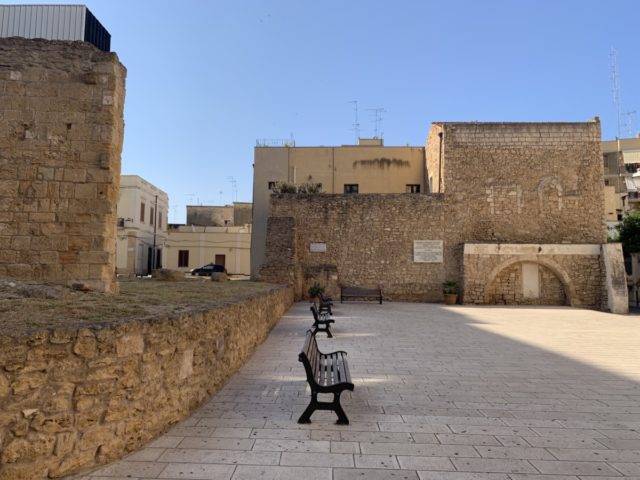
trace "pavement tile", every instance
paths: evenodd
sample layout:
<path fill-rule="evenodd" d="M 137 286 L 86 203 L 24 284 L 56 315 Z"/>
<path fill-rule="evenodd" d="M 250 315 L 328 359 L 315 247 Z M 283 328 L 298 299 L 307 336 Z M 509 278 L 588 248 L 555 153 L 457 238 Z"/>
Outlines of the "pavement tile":
<path fill-rule="evenodd" d="M 353 455 L 349 454 L 317 453 L 307 453 L 283 452 L 280 461 L 280 465 L 285 466 L 299 466 L 322 467 L 353 467 L 354 465 Z"/>
<path fill-rule="evenodd" d="M 596 438 L 594 443 L 601 444 L 607 448 L 611 449 L 630 450 L 640 450 L 640 439 L 623 439 L 601 438 Z M 599 444 L 598 446 L 593 446 L 593 448 L 599 448 Z"/>
<path fill-rule="evenodd" d="M 531 460 L 531 462 L 541 473 L 546 474 L 584 475 L 601 476 L 621 476 L 615 469 L 602 462 L 558 461 Z"/>
<path fill-rule="evenodd" d="M 189 463 L 169 463 L 157 478 L 166 479 L 201 479 L 205 480 L 214 478 L 217 480 L 230 480 L 236 467 L 233 465 L 221 465 L 211 464 Z"/>
<path fill-rule="evenodd" d="M 420 480 L 510 480 L 510 476 L 505 474 L 497 473 L 486 473 L 464 472 L 448 472 L 418 471 L 418 473 Z"/>
<path fill-rule="evenodd" d="M 485 473 L 491 473 L 495 472 L 502 473 L 538 473 L 534 467 L 527 460 L 513 459 L 490 459 L 456 458 L 451 460 L 457 470 L 462 471 Z"/>
<path fill-rule="evenodd" d="M 108 466 L 100 468 L 92 473 L 90 477 L 98 476 L 115 477 L 113 476 L 130 477 L 155 478 L 163 471 L 167 464 L 160 461 L 148 462 L 141 462 L 124 460 Z"/>
<path fill-rule="evenodd" d="M 435 457 L 413 456 L 396 456 L 401 469 L 410 470 L 449 471 L 453 471 L 456 469 L 447 457 Z"/>
<path fill-rule="evenodd" d="M 230 438 L 249 438 L 252 432 L 252 428 L 245 428 L 223 427 L 216 427 L 213 434 L 213 437 Z"/>
<path fill-rule="evenodd" d="M 253 448 L 254 451 L 280 451 L 303 452 L 321 452 L 330 453 L 330 442 L 326 441 L 300 440 L 270 439 L 256 439 Z"/>
<path fill-rule="evenodd" d="M 331 441 L 330 449 L 331 453 L 341 453 L 360 454 L 361 452 L 360 447 L 360 443 L 356 442 L 349 442 Z"/>
<path fill-rule="evenodd" d="M 253 429 L 249 437 L 258 439 L 260 438 L 277 439 L 302 440 L 310 439 L 311 430 L 281 429 Z M 339 431 L 335 433 L 339 438 Z"/>
<path fill-rule="evenodd" d="M 147 447 L 126 456 L 125 459 L 128 461 L 154 461 L 158 459 L 165 450 L 165 448 L 157 448 Z"/>
<path fill-rule="evenodd" d="M 280 458 L 280 452 L 263 452 L 243 451 L 221 450 L 187 449 L 167 449 L 164 454 L 160 457 L 159 461 L 170 463 L 177 463 L 181 462 L 188 463 L 209 463 L 232 464 L 274 465 L 278 465 Z"/>
<path fill-rule="evenodd" d="M 350 469 L 340 468 L 335 468 L 333 471 L 333 480 L 419 480 L 417 472 L 409 470 L 396 470 L 374 469 L 358 469 L 354 468 Z"/>
<path fill-rule="evenodd" d="M 185 437 L 176 448 L 183 449 L 207 449 L 230 450 L 251 450 L 254 444 L 254 439 L 223 438 L 189 437 Z"/>
<path fill-rule="evenodd" d="M 356 468 L 366 468 L 389 469 L 399 469 L 400 467 L 396 458 L 394 455 L 354 455 L 355 465 Z"/>
<path fill-rule="evenodd" d="M 198 421 L 197 426 L 202 427 L 212 427 L 235 428 L 263 428 L 266 422 L 266 419 L 233 419 L 211 418 L 202 418 Z"/>
<path fill-rule="evenodd" d="M 402 442 L 413 443 L 414 440 L 410 433 L 380 432 L 356 432 L 342 431 L 340 433 L 342 441 L 367 442 L 391 442 L 400 443 Z M 433 441 L 428 443 L 434 443 Z"/>
<path fill-rule="evenodd" d="M 435 435 L 440 444 L 472 445 L 474 446 L 481 445 L 493 445 L 498 446 L 502 445 L 494 436 L 488 435 L 477 435 L 455 434 L 439 434 Z M 420 442 L 417 438 L 417 433 L 414 437 L 418 443 L 431 443 L 429 442 Z"/>
<path fill-rule="evenodd" d="M 484 446 L 476 446 L 475 448 L 483 458 L 500 458 L 523 459 L 555 460 L 556 458 L 543 448 L 525 447 L 506 447 Z"/>
<path fill-rule="evenodd" d="M 607 450 L 572 448 L 565 449 L 561 448 L 548 448 L 549 452 L 555 456 L 559 460 L 594 461 L 619 462 L 640 462 L 640 451 L 636 450 Z"/>
<path fill-rule="evenodd" d="M 608 463 L 617 470 L 626 476 L 632 476 L 630 475 L 640 476 L 640 464 L 636 463 L 612 462 Z"/>
<path fill-rule="evenodd" d="M 307 467 L 292 467 L 270 466 L 256 466 L 238 465 L 232 477 L 232 480 L 326 480 L 332 480 L 332 468 Z"/>
<path fill-rule="evenodd" d="M 360 443 L 362 454 L 385 454 L 415 456 L 430 456 L 453 457 L 479 457 L 479 455 L 473 447 L 461 445 L 446 445 L 424 444 L 394 443 L 381 443 Z"/>
<path fill-rule="evenodd" d="M 530 445 L 534 447 L 551 448 L 576 448 L 580 449 L 585 448 L 596 448 L 594 449 L 602 448 L 602 444 L 593 439 L 587 438 L 561 437 L 556 436 L 552 437 L 524 437 L 524 440 Z"/>

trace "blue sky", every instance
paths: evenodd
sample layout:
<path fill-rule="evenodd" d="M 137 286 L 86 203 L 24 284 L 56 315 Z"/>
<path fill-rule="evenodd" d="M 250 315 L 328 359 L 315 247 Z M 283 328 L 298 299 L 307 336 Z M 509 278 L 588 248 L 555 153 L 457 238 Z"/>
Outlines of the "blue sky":
<path fill-rule="evenodd" d="M 617 110 L 613 101 L 610 60 L 611 47 L 617 48 L 623 112 L 638 110 L 639 114 L 625 116 L 634 135 L 640 128 L 640 34 L 640 3 L 636 0 L 512 0 L 508 1 L 306 0 L 241 0 L 213 1 L 87 0 L 86 5 L 112 34 L 112 47 L 128 70 L 122 173 L 142 176 L 170 194 L 170 222 L 184 222 L 186 204 L 226 204 L 234 200 L 251 202 L 253 149 L 257 139 L 295 139 L 297 145 L 341 145 L 355 142 L 353 100 L 358 100 L 362 137 L 373 136 L 375 126 L 369 109 L 384 108 L 380 129 L 387 145 L 423 145 L 432 121 L 583 121 L 599 115 L 605 140 L 617 137 Z M 625 127 L 621 136 L 630 136 Z"/>

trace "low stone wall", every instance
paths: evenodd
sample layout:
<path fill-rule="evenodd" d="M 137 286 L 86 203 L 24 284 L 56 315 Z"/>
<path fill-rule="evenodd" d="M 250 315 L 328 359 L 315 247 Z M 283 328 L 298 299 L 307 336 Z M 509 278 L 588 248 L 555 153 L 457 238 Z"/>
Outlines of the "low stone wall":
<path fill-rule="evenodd" d="M 0 338 L 0 480 L 21 479 L 57 478 L 76 471 L 113 460 L 139 447 L 188 414 L 216 391 L 250 356 L 293 302 L 293 292 L 291 287 L 276 287 L 266 294 L 212 309 L 202 309 L 168 318 L 156 318 L 64 331 L 35 330 L 27 334 L 3 334 Z"/>

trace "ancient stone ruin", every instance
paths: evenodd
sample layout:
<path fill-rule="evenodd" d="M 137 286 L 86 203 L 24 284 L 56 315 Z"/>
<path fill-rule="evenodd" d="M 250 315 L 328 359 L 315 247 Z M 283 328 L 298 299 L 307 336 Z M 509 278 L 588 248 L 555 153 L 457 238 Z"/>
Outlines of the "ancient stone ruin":
<path fill-rule="evenodd" d="M 30 40 L 19 38 L 1 38 L 0 46 L 0 275 L 18 279 L 55 283 L 107 292 L 118 291 L 115 276 L 116 214 L 123 136 L 123 114 L 126 71 L 114 53 L 103 52 L 85 42 Z"/>
<path fill-rule="evenodd" d="M 607 309 L 619 313 L 627 311 L 626 284 L 620 244 L 608 244 L 603 212 L 603 171 L 600 147 L 600 124 L 597 119 L 583 123 L 434 123 L 426 144 L 426 168 L 431 194 L 272 195 L 266 246 L 266 260 L 261 269 L 261 279 L 293 284 L 300 298 L 315 281 L 320 283 L 336 296 L 339 285 L 380 288 L 392 300 L 442 301 L 442 282 L 457 281 L 463 303 L 568 305 Z"/>

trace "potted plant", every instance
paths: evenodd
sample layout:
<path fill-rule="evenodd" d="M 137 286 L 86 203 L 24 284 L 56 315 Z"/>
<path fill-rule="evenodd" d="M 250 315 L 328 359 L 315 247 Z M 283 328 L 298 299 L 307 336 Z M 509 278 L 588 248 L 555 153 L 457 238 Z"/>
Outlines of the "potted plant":
<path fill-rule="evenodd" d="M 319 303 L 319 295 L 323 293 L 324 291 L 324 287 L 323 287 L 317 282 L 316 282 L 310 287 L 309 288 L 308 293 L 311 300 L 315 303 Z"/>
<path fill-rule="evenodd" d="M 456 281 L 449 280 L 442 283 L 445 305 L 452 305 L 456 304 L 458 295 L 458 285 Z"/>

